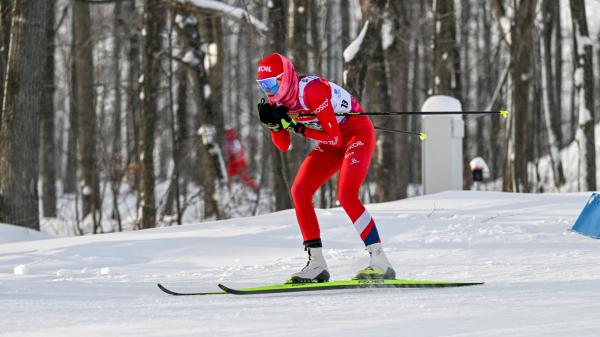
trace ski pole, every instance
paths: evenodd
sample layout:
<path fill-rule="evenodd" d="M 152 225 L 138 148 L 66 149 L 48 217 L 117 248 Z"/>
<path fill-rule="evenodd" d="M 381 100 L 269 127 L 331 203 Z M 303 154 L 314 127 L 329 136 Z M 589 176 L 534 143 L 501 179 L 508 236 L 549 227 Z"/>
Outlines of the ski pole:
<path fill-rule="evenodd" d="M 426 111 L 420 112 L 416 111 L 396 112 L 339 112 L 333 113 L 337 116 L 358 116 L 362 115 L 369 116 L 388 116 L 411 115 L 474 115 L 478 114 L 489 115 L 494 115 L 498 114 L 504 118 L 506 118 L 510 115 L 508 110 L 499 110 L 497 111 Z M 316 113 L 302 113 L 297 116 L 316 116 Z"/>
<path fill-rule="evenodd" d="M 385 132 L 399 133 L 409 135 L 414 135 L 419 136 L 420 139 L 423 140 L 427 139 L 427 134 L 425 133 L 420 132 L 410 131 L 401 130 L 384 128 L 376 126 L 374 128 L 378 130 L 387 131 Z"/>

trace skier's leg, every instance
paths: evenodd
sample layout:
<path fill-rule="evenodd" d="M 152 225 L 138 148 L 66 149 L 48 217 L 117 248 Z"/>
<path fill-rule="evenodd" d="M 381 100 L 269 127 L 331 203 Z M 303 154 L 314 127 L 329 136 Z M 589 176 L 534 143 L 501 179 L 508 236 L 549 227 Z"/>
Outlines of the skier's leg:
<path fill-rule="evenodd" d="M 320 231 L 312 200 L 314 194 L 318 188 L 336 172 L 337 172 L 343 158 L 341 151 L 332 148 L 324 147 L 316 147 L 309 155 L 302 164 L 297 174 L 291 190 L 292 197 L 294 202 L 297 217 L 304 240 L 305 249 L 308 253 L 308 262 L 304 268 L 291 276 L 290 282 L 294 283 L 313 282 L 324 282 L 328 281 L 330 276 L 326 262 L 323 256 L 322 247 L 320 236 Z"/>
<path fill-rule="evenodd" d="M 257 186 L 255 182 L 249 174 L 248 172 L 248 168 L 246 162 L 243 162 L 243 165 L 240 166 L 238 172 L 241 179 L 242 179 L 243 184 L 255 191 L 257 190 Z"/>
<path fill-rule="evenodd" d="M 375 143 L 374 131 L 370 133 L 368 129 L 361 132 L 357 132 L 347 144 L 343 162 L 340 171 L 338 183 L 338 198 L 342 206 L 350 218 L 362 240 L 366 246 L 380 241 L 376 226 L 372 218 L 362 203 L 359 198 L 359 190 L 368 172 Z"/>
<path fill-rule="evenodd" d="M 368 267 L 362 270 L 357 274 L 356 278 L 361 279 L 395 279 L 395 272 L 384 253 L 381 247 L 380 239 L 375 222 L 358 197 L 360 187 L 367 175 L 373 150 L 375 145 L 375 137 L 373 128 L 366 127 L 355 134 L 347 144 L 346 150 L 340 173 L 338 185 L 338 198 L 341 204 L 353 223 L 355 228 L 363 241 L 370 256 L 370 262 Z"/>
<path fill-rule="evenodd" d="M 237 176 L 241 173 L 239 172 L 240 168 L 240 164 L 238 160 L 232 160 L 228 162 L 227 169 L 227 173 L 228 177 L 227 182 L 229 191 L 231 191 L 231 186 L 232 182 L 235 178 Z"/>
<path fill-rule="evenodd" d="M 334 174 L 338 171 L 343 158 L 343 153 L 336 149 L 325 146 L 317 146 L 308 156 L 301 165 L 291 188 L 291 193 L 294 204 L 297 217 L 304 240 L 305 246 L 320 247 L 320 231 L 312 200 L 315 192 L 322 185 Z"/>
<path fill-rule="evenodd" d="M 247 172 L 248 171 L 242 171 L 240 175 L 244 184 L 251 189 L 256 192 L 258 188 L 256 182 L 251 178 Z"/>

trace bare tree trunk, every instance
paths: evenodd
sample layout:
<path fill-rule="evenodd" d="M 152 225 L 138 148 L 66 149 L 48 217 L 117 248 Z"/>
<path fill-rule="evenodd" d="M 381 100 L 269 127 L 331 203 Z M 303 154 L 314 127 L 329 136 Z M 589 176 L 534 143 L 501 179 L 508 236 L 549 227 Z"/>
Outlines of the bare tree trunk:
<path fill-rule="evenodd" d="M 471 10 L 472 12 L 471 0 L 463 0 L 460 5 L 461 10 L 459 19 L 460 21 L 460 28 L 459 32 L 460 36 L 460 44 L 457 44 L 456 48 L 458 57 L 460 61 L 460 72 L 462 88 L 461 89 L 462 105 L 464 109 L 469 110 L 472 108 L 472 104 L 470 95 L 471 91 L 471 48 L 477 49 L 475 44 L 471 44 L 472 16 Z M 466 161 L 464 166 L 468 167 L 468 151 L 463 151 Z M 468 133 L 466 124 L 465 126 L 465 137 Z M 452 17 L 456 18 L 458 14 L 454 13 Z M 456 27 L 456 21 L 453 26 Z M 464 142 L 465 146 L 467 141 Z M 464 150 L 467 150 L 466 146 Z"/>
<path fill-rule="evenodd" d="M 168 104 L 170 133 L 170 137 L 172 149 L 173 169 L 169 178 L 169 186 L 166 193 L 167 195 L 163 207 L 160 212 L 159 221 L 163 221 L 165 215 L 173 215 L 173 202 L 177 201 L 177 223 L 181 225 L 179 182 L 180 172 L 179 163 L 180 165 L 179 154 L 181 147 L 176 129 L 177 119 L 174 105 L 179 103 L 180 87 L 187 88 L 186 82 L 182 85 L 178 85 L 176 98 L 173 97 L 174 78 L 179 78 L 179 73 L 182 73 L 184 83 L 187 78 L 185 72 L 181 72 L 182 65 L 180 65 L 176 73 L 173 66 L 173 57 L 172 53 L 174 49 L 173 40 L 173 34 L 174 16 L 173 11 L 170 11 L 168 35 L 168 44 L 167 49 L 169 52 L 168 67 L 168 85 L 169 89 L 168 96 Z M 182 109 L 186 109 L 188 103 L 184 100 Z M 181 107 L 177 107 L 178 112 Z"/>
<path fill-rule="evenodd" d="M 56 201 L 56 152 L 54 138 L 54 93 L 55 89 L 54 70 L 55 34 L 55 0 L 48 0 L 49 5 L 49 9 L 48 21 L 46 31 L 46 57 L 44 71 L 44 89 L 42 94 L 41 129 L 42 146 L 41 147 L 41 167 L 42 189 L 43 217 L 56 217 L 57 212 Z"/>
<path fill-rule="evenodd" d="M 460 81 L 457 85 L 460 89 L 461 97 L 461 102 L 463 109 L 470 110 L 473 104 L 470 97 L 471 91 L 471 49 L 473 46 L 470 41 L 471 37 L 471 27 L 472 17 L 470 0 L 461 1 L 461 7 L 460 20 L 461 24 L 460 35 L 460 43 L 456 47 L 456 57 L 454 66 L 461 71 L 457 76 Z M 472 130 L 471 123 L 464 123 L 464 135 L 462 143 L 463 179 L 463 189 L 469 189 L 471 186 L 471 174 L 469 166 L 472 157 L 471 152 L 472 148 L 471 143 L 480 144 L 484 141 L 479 137 L 479 133 L 482 128 L 483 119 L 477 119 L 475 125 L 476 130 Z M 462 55 L 458 54 L 462 49 Z M 456 14 L 451 17 L 457 18 Z M 479 152 L 476 153 L 479 157 Z"/>
<path fill-rule="evenodd" d="M 290 40 L 291 58 L 297 72 L 301 74 L 304 74 L 308 72 L 308 65 L 309 61 L 308 56 L 307 39 L 309 11 L 308 13 L 309 4 L 309 0 L 292 0 L 293 6 L 293 23 L 292 36 Z"/>
<path fill-rule="evenodd" d="M 393 39 L 390 45 L 385 49 L 384 54 L 389 74 L 389 80 L 385 74 L 385 65 L 381 65 L 382 76 L 378 76 L 381 81 L 388 81 L 391 90 L 386 86 L 376 85 L 377 91 L 385 94 L 377 99 L 384 103 L 376 108 L 382 111 L 407 111 L 409 101 L 409 89 L 408 84 L 409 76 L 410 44 L 409 46 L 410 23 L 408 13 L 410 4 L 406 1 L 394 1 L 389 3 L 388 8 Z M 409 179 L 409 161 L 407 157 L 409 153 L 409 138 L 402 135 L 382 132 L 378 132 L 378 153 L 375 172 L 377 191 L 377 201 L 386 201 L 406 198 Z M 391 119 L 383 119 L 378 122 L 386 124 L 390 123 L 396 128 L 403 130 L 408 129 L 408 118 L 393 118 Z M 391 100 L 387 92 L 396 93 Z M 375 63 L 378 68 L 379 63 Z"/>
<path fill-rule="evenodd" d="M 340 0 L 341 20 L 341 31 L 342 35 L 341 36 L 342 39 L 341 43 L 343 50 L 350 44 L 352 37 L 351 38 L 352 33 L 350 27 L 350 23 L 352 15 L 352 10 L 350 0 Z"/>
<path fill-rule="evenodd" d="M 220 123 L 211 103 L 211 98 L 205 90 L 209 85 L 209 77 L 204 66 L 205 54 L 202 40 L 198 33 L 199 29 L 197 18 L 188 11 L 182 8 L 174 8 L 177 14 L 183 18 L 176 26 L 177 31 L 182 41 L 185 58 L 185 63 L 189 68 L 193 83 L 194 96 L 197 101 L 198 113 L 198 123 L 203 133 L 203 147 L 199 155 L 202 159 L 201 182 L 203 187 L 204 207 L 205 217 L 215 217 L 219 219 L 224 217 L 223 210 L 220 208 L 216 193 L 217 189 L 215 185 L 220 179 L 220 165 L 217 154 L 220 150 L 214 137 L 218 137 L 216 125 Z"/>
<path fill-rule="evenodd" d="M 77 91 L 77 85 L 76 74 L 77 76 L 75 57 L 76 59 L 76 40 L 75 15 L 71 14 L 71 39 L 70 43 L 69 76 L 69 126 L 67 146 L 66 166 L 63 181 L 63 193 L 77 193 L 77 172 L 78 160 L 77 156 L 78 150 L 79 121 Z M 72 13 L 74 13 L 74 0 L 71 2 Z"/>
<path fill-rule="evenodd" d="M 492 19 L 488 2 L 483 2 L 481 11 L 477 11 L 481 21 L 478 37 L 483 43 L 481 52 L 483 65 L 478 68 L 478 89 L 477 94 L 479 107 L 487 107 L 492 99 L 495 83 L 499 80 L 498 69 L 500 65 L 495 62 L 492 47 Z M 486 126 L 490 128 L 488 132 L 481 131 L 482 134 L 487 134 L 483 141 L 478 143 L 480 144 L 476 153 L 485 159 L 490 169 L 490 176 L 494 180 L 501 171 L 501 160 L 502 156 L 499 144 L 502 137 L 497 137 L 500 133 L 500 121 L 497 117 L 487 120 Z M 501 107 L 491 107 L 495 109 Z"/>
<path fill-rule="evenodd" d="M 481 70 L 490 67 L 489 58 L 490 50 L 485 51 L 480 42 L 491 44 L 491 42 L 485 41 L 486 27 L 483 27 L 481 17 L 485 19 L 486 3 L 482 3 L 481 10 L 475 9 L 475 14 L 474 18 L 475 24 L 474 36 L 475 54 L 478 58 L 477 65 L 472 71 L 478 75 L 474 82 L 475 86 L 473 90 L 475 94 L 474 99 L 471 101 L 476 108 L 485 106 L 487 99 L 486 95 L 489 91 L 489 83 L 495 80 L 493 72 L 485 72 Z M 489 133 L 489 119 L 479 118 L 475 120 L 475 138 L 471 145 L 469 155 L 480 156 L 489 162 L 489 148 L 491 141 L 487 136 Z M 466 87 L 472 79 L 467 67 L 463 67 L 463 74 Z M 463 43 L 463 53 L 469 53 L 469 47 Z M 472 99 L 472 93 L 465 89 L 465 96 L 469 95 L 469 99 Z M 467 122 L 465 128 L 469 127 Z M 465 163 L 467 168 L 469 163 Z M 470 183 L 471 179 L 466 179 Z"/>
<path fill-rule="evenodd" d="M 456 38 L 456 15 L 453 1 L 438 0 L 434 0 L 432 7 L 434 32 L 433 37 L 433 79 L 432 86 L 434 95 L 448 95 L 456 98 L 464 104 L 462 95 L 460 59 L 459 50 L 459 45 Z M 468 150 L 469 136 L 468 127 L 465 127 L 464 137 L 462 142 L 463 152 L 463 188 L 467 188 L 469 180 L 468 177 Z M 465 40 L 469 37 L 463 37 Z"/>
<path fill-rule="evenodd" d="M 578 127 L 576 135 L 576 139 L 579 149 L 579 173 L 578 178 L 580 191 L 588 191 L 596 189 L 595 139 L 594 124 L 594 86 L 593 63 L 593 50 L 592 43 L 588 29 L 585 4 L 584 0 L 570 0 L 570 4 L 572 16 L 574 48 L 574 57 L 576 60 L 575 77 L 575 87 L 578 109 Z"/>
<path fill-rule="evenodd" d="M 433 38 L 433 81 L 432 86 L 434 95 L 449 95 L 461 100 L 460 71 L 460 62 L 456 40 L 456 21 L 453 1 L 434 0 L 433 7 L 433 16 L 435 31 Z"/>
<path fill-rule="evenodd" d="M 136 26 L 138 20 L 135 5 L 135 0 L 130 0 L 125 3 L 123 16 L 125 17 L 126 22 L 131 23 L 133 27 L 127 24 L 128 30 L 129 40 L 128 61 L 129 63 L 127 75 L 127 154 L 127 163 L 131 169 L 127 171 L 133 176 L 128 177 L 132 190 L 138 190 L 140 177 L 139 172 L 139 131 L 140 117 L 139 80 L 141 71 L 140 58 L 140 42 L 139 31 Z"/>
<path fill-rule="evenodd" d="M 176 109 L 174 118 L 171 129 L 173 146 L 173 159 L 174 167 L 168 191 L 167 197 L 162 214 L 173 215 L 173 205 L 175 202 L 177 218 L 177 223 L 181 225 L 182 212 L 179 199 L 181 194 L 180 191 L 180 178 L 182 175 L 182 164 L 184 155 L 187 153 L 186 138 L 188 130 L 187 123 L 187 98 L 188 82 L 187 70 L 184 65 L 179 65 L 175 73 L 177 85 L 176 98 Z M 176 123 L 177 129 L 174 128 Z"/>
<path fill-rule="evenodd" d="M 308 21 L 309 17 L 308 9 L 310 0 L 292 0 L 290 3 L 293 12 L 292 35 L 289 40 L 291 60 L 293 63 L 296 71 L 300 74 L 307 74 L 309 70 L 308 42 L 307 35 L 309 31 Z M 297 172 L 310 147 L 310 141 L 303 137 L 291 137 L 292 148 L 286 155 L 288 158 L 291 172 Z"/>
<path fill-rule="evenodd" d="M 0 105 L 3 101 L 4 89 L 4 82 L 6 71 L 8 55 L 10 39 L 10 35 L 12 16 L 13 4 L 14 0 L 0 0 L 0 48 L 1 46 L 0 53 Z M 2 109 L 0 109 L 0 127 L 2 123 Z"/>
<path fill-rule="evenodd" d="M 563 61 L 562 54 L 562 31 L 561 18 L 560 1 L 550 1 L 551 10 L 554 29 L 554 75 L 553 73 L 554 103 L 558 113 L 552 115 L 552 122 L 559 146 L 560 148 L 564 144 L 562 128 L 562 111 L 563 113 L 562 104 L 562 65 Z M 549 35 L 548 38 L 552 38 Z"/>
<path fill-rule="evenodd" d="M 161 38 L 160 34 L 163 26 L 164 14 L 164 8 L 161 3 L 151 0 L 144 0 L 144 34 L 142 62 L 141 101 L 140 128 L 140 140 L 139 144 L 140 152 L 140 202 L 139 211 L 140 217 L 138 227 L 142 229 L 156 227 L 155 187 L 154 164 L 155 132 L 157 120 L 157 112 L 158 92 L 160 80 L 160 64 Z"/>
<path fill-rule="evenodd" d="M 557 1 L 549 0 L 544 0 L 542 6 L 542 30 L 540 36 L 543 41 L 541 51 L 544 56 L 543 65 L 545 74 L 547 81 L 547 91 L 549 91 L 548 100 L 549 105 L 552 109 L 550 124 L 558 145 L 560 148 L 561 136 L 561 132 L 560 123 L 562 110 L 560 107 L 561 100 L 556 88 L 556 83 L 560 81 L 561 73 L 553 74 L 555 63 L 552 56 L 553 50 L 553 44 L 557 41 L 553 38 L 553 34 L 558 36 L 562 33 L 555 29 L 560 23 L 556 21 L 558 12 L 555 8 L 559 6 Z M 558 58 L 559 55 L 555 55 L 554 58 Z"/>
<path fill-rule="evenodd" d="M 321 60 L 322 52 L 321 50 L 322 46 L 321 42 L 320 17 L 321 1 L 317 0 L 309 0 L 308 2 L 310 19 L 309 30 L 311 42 L 310 48 L 312 52 L 313 59 L 312 60 L 312 65 L 315 73 L 320 74 L 322 70 L 321 67 L 322 63 Z M 344 33 L 345 35 L 344 27 L 342 27 L 342 39 L 344 39 Z M 348 22 L 348 20 L 343 20 L 343 22 Z M 341 0 L 346 1 L 348 0 Z"/>
<path fill-rule="evenodd" d="M 34 1 L 16 0 L 14 4 L 10 48 L 8 55 L 4 99 L 2 109 L 2 122 L 0 131 L 0 221 L 39 230 L 39 214 L 37 185 L 39 170 L 39 147 L 40 143 L 39 132 L 41 108 L 41 94 L 43 90 L 43 70 L 46 58 L 47 44 L 44 43 L 50 10 L 50 1 Z"/>
<path fill-rule="evenodd" d="M 94 66 L 92 52 L 93 46 L 91 32 L 90 8 L 88 2 L 74 1 L 75 33 L 75 59 L 77 98 L 79 118 L 79 167 L 81 175 L 82 201 L 82 217 L 92 214 L 95 218 L 95 212 L 101 209 L 99 193 L 99 181 L 96 146 L 96 117 L 94 103 Z"/>
<path fill-rule="evenodd" d="M 112 219 L 117 220 L 118 231 L 122 230 L 121 218 L 119 208 L 119 204 L 118 200 L 121 183 L 121 179 L 124 171 L 123 166 L 123 159 L 121 147 L 122 139 L 121 131 L 122 113 L 121 76 L 121 63 L 120 59 L 122 40 L 122 36 L 124 25 L 124 20 L 122 16 L 122 5 L 121 1 L 114 2 L 113 21 L 113 36 L 114 42 L 112 59 L 113 57 L 114 102 L 112 123 L 113 133 L 112 151 L 111 170 L 112 209 Z"/>
<path fill-rule="evenodd" d="M 210 54 L 203 57 L 209 58 L 210 69 L 208 72 L 208 83 L 210 87 L 210 94 L 207 96 L 210 106 L 211 115 L 209 120 L 210 124 L 215 126 L 216 130 L 216 142 L 215 146 L 219 146 L 219 150 L 225 139 L 224 132 L 223 88 L 224 68 L 223 62 L 224 58 L 222 19 L 218 17 L 214 17 L 206 19 L 206 35 L 207 39 L 206 43 L 214 47 Z M 215 182 L 222 185 L 217 186 L 222 190 L 227 182 L 227 176 L 223 174 L 221 167 L 217 172 L 217 178 Z M 237 101 L 240 105 L 242 100 Z"/>
<path fill-rule="evenodd" d="M 513 105 L 512 112 L 512 139 L 508 148 L 504 173 L 505 173 L 503 188 L 505 191 L 526 192 L 530 191 L 528 176 L 529 148 L 530 148 L 529 123 L 530 110 L 529 101 L 532 73 L 531 55 L 530 51 L 533 45 L 533 29 L 536 4 L 537 0 L 521 0 L 515 14 L 514 22 L 511 28 L 511 41 L 510 48 L 512 64 L 511 72 Z"/>
<path fill-rule="evenodd" d="M 395 183 L 395 172 L 396 162 L 394 156 L 394 135 L 389 133 L 378 132 L 376 146 L 377 152 L 375 158 L 376 201 L 381 202 L 388 201 L 394 199 Z M 390 111 L 390 98 L 388 92 L 388 83 L 386 73 L 383 47 L 380 39 L 370 60 L 368 68 L 367 83 L 369 83 L 366 91 L 369 98 L 369 108 L 375 111 Z M 387 122 L 394 122 L 388 118 Z"/>
<path fill-rule="evenodd" d="M 387 0 L 365 0 L 362 5 L 363 19 L 365 21 L 362 27 L 363 31 L 359 34 L 363 36 L 362 42 L 357 46 L 358 49 L 354 55 L 345 55 L 344 74 L 345 72 L 344 86 L 348 89 L 350 93 L 360 101 L 365 85 L 366 74 L 369 61 L 376 51 L 377 47 L 381 40 L 381 27 L 383 22 L 384 12 L 387 4 Z"/>
<path fill-rule="evenodd" d="M 323 45 L 321 39 L 321 17 L 322 1 L 316 0 L 309 0 L 308 4 L 310 8 L 309 13 L 310 18 L 308 24 L 308 28 L 310 31 L 310 40 L 311 42 L 310 47 L 313 57 L 311 61 L 315 74 L 320 74 L 322 71 L 322 63 Z M 349 31 L 344 31 L 344 26 L 342 26 L 342 43 L 347 42 L 349 38 L 346 37 Z M 347 12 L 348 8 L 341 7 Z M 343 20 L 343 22 L 347 22 L 350 20 Z M 342 0 L 343 2 L 348 0 Z"/>
<path fill-rule="evenodd" d="M 289 209 L 293 207 L 290 192 L 291 185 L 288 158 L 285 154 L 280 152 L 276 147 L 271 145 L 271 159 L 273 167 L 273 192 L 275 199 L 275 210 Z M 270 50 L 281 53 L 285 53 L 287 24 L 286 24 L 288 0 L 272 0 L 273 6 L 269 8 L 269 29 L 272 34 L 270 42 Z"/>
<path fill-rule="evenodd" d="M 419 23 L 417 27 L 417 33 L 413 39 L 413 62 L 411 96 L 411 109 L 420 109 L 427 95 L 431 92 L 429 87 L 431 83 L 430 78 L 432 63 L 432 50 L 431 45 L 432 25 L 428 24 Z M 419 184 L 422 182 L 421 171 L 421 141 L 411 138 L 408 143 L 411 150 L 409 155 L 410 177 L 409 182 Z M 431 2 L 420 2 L 411 4 L 415 13 L 415 17 L 425 17 L 429 11 Z M 411 129 L 419 130 L 421 123 L 421 118 L 414 117 L 409 120 Z"/>
<path fill-rule="evenodd" d="M 213 192 L 209 199 L 205 199 L 213 203 L 209 210 L 211 215 L 214 215 L 217 219 L 221 219 L 225 218 L 225 210 L 221 207 L 219 196 L 223 195 L 226 189 L 228 177 L 226 171 L 222 148 L 222 144 L 224 144 L 224 123 L 222 101 L 223 103 L 223 75 L 224 71 L 223 66 L 223 41 L 222 20 L 218 17 L 210 17 L 205 20 L 206 26 L 206 33 L 201 35 L 206 36 L 206 43 L 213 46 L 212 54 L 204 55 L 204 58 L 209 60 L 210 67 L 207 79 L 210 91 L 206 98 L 209 109 L 206 110 L 204 125 L 214 127 L 215 131 L 214 140 L 209 144 L 204 144 L 209 157 L 213 163 L 213 173 L 209 176 L 204 177 L 207 179 L 205 186 L 211 188 Z"/>
<path fill-rule="evenodd" d="M 310 19 L 310 23 L 309 27 L 310 31 L 310 40 L 311 42 L 310 47 L 312 55 L 312 61 L 311 61 L 315 74 L 320 74 L 322 71 L 322 50 L 320 22 L 320 11 L 323 7 L 321 4 L 322 2 L 318 0 L 309 0 L 308 4 L 310 8 L 309 13 Z M 319 208 L 328 208 L 326 196 L 328 185 L 324 184 L 319 190 Z M 349 26 L 348 23 L 349 20 L 342 20 L 347 23 L 342 28 L 342 43 L 344 43 L 344 37 L 347 32 Z M 342 9 L 348 10 L 348 8 L 342 5 Z M 347 1 L 348 0 L 342 0 L 342 2 Z"/>
<path fill-rule="evenodd" d="M 555 128 L 557 123 L 552 120 L 557 119 L 555 116 L 560 120 L 561 109 L 556 108 L 554 93 L 555 93 L 553 82 L 554 83 L 552 71 L 552 35 L 553 19 L 551 6 L 554 1 L 548 0 L 544 0 L 544 8 L 542 12 L 543 20 L 543 29 L 540 48 L 541 64 L 542 89 L 544 118 L 548 140 L 548 144 L 549 152 L 553 173 L 554 184 L 557 189 L 565 183 L 565 179 L 560 154 L 560 145 Z"/>

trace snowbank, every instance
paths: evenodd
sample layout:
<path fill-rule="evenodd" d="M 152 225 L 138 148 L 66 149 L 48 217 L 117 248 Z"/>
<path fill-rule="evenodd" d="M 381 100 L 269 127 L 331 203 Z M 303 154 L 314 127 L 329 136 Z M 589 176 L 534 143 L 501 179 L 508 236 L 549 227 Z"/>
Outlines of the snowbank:
<path fill-rule="evenodd" d="M 18 226 L 5 224 L 0 223 L 0 244 L 5 243 L 19 242 L 23 241 L 40 240 L 52 238 L 52 236 L 48 234 L 40 232 L 26 228 Z"/>
<path fill-rule="evenodd" d="M 520 194 L 466 191 L 441 193 L 392 202 L 366 205 L 377 223 L 386 251 L 400 278 L 457 281 L 485 281 L 486 285 L 469 289 L 340 291 L 324 293 L 238 297 L 226 295 L 187 298 L 165 296 L 155 285 L 160 282 L 176 290 L 187 291 L 217 290 L 217 282 L 235 286 L 251 286 L 282 282 L 305 264 L 306 260 L 293 210 L 252 217 L 127 232 L 0 244 L 0 296 L 4 310 L 0 318 L 0 336 L 61 337 L 118 335 L 127 336 L 288 336 L 325 335 L 333 337 L 362 336 L 377 332 L 377 336 L 596 336 L 600 326 L 597 314 L 600 310 L 600 264 L 600 242 L 568 231 L 588 199 L 589 193 L 559 194 Z M 368 256 L 352 225 L 341 208 L 316 210 L 320 222 L 325 254 L 333 279 L 349 278 L 368 263 Z M 1 226 L 3 239 L 9 226 Z M 9 234 L 14 240 L 22 236 Z"/>

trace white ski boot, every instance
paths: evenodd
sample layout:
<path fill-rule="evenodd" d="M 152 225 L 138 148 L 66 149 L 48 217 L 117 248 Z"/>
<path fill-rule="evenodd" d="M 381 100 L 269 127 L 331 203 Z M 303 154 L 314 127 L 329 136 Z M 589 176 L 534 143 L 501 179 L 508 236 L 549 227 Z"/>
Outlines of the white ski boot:
<path fill-rule="evenodd" d="M 369 253 L 370 257 L 370 261 L 369 266 L 362 270 L 358 272 L 354 279 L 364 280 L 375 279 L 395 279 L 396 275 L 395 272 L 385 254 L 382 248 L 380 243 L 376 243 L 370 245 L 365 248 Z"/>
<path fill-rule="evenodd" d="M 329 281 L 330 276 L 326 262 L 323 256 L 322 249 L 321 247 L 317 248 L 310 248 L 306 248 L 308 255 L 309 259 L 305 267 L 300 271 L 296 273 L 292 274 L 291 279 L 286 283 L 298 283 L 325 282 Z"/>

